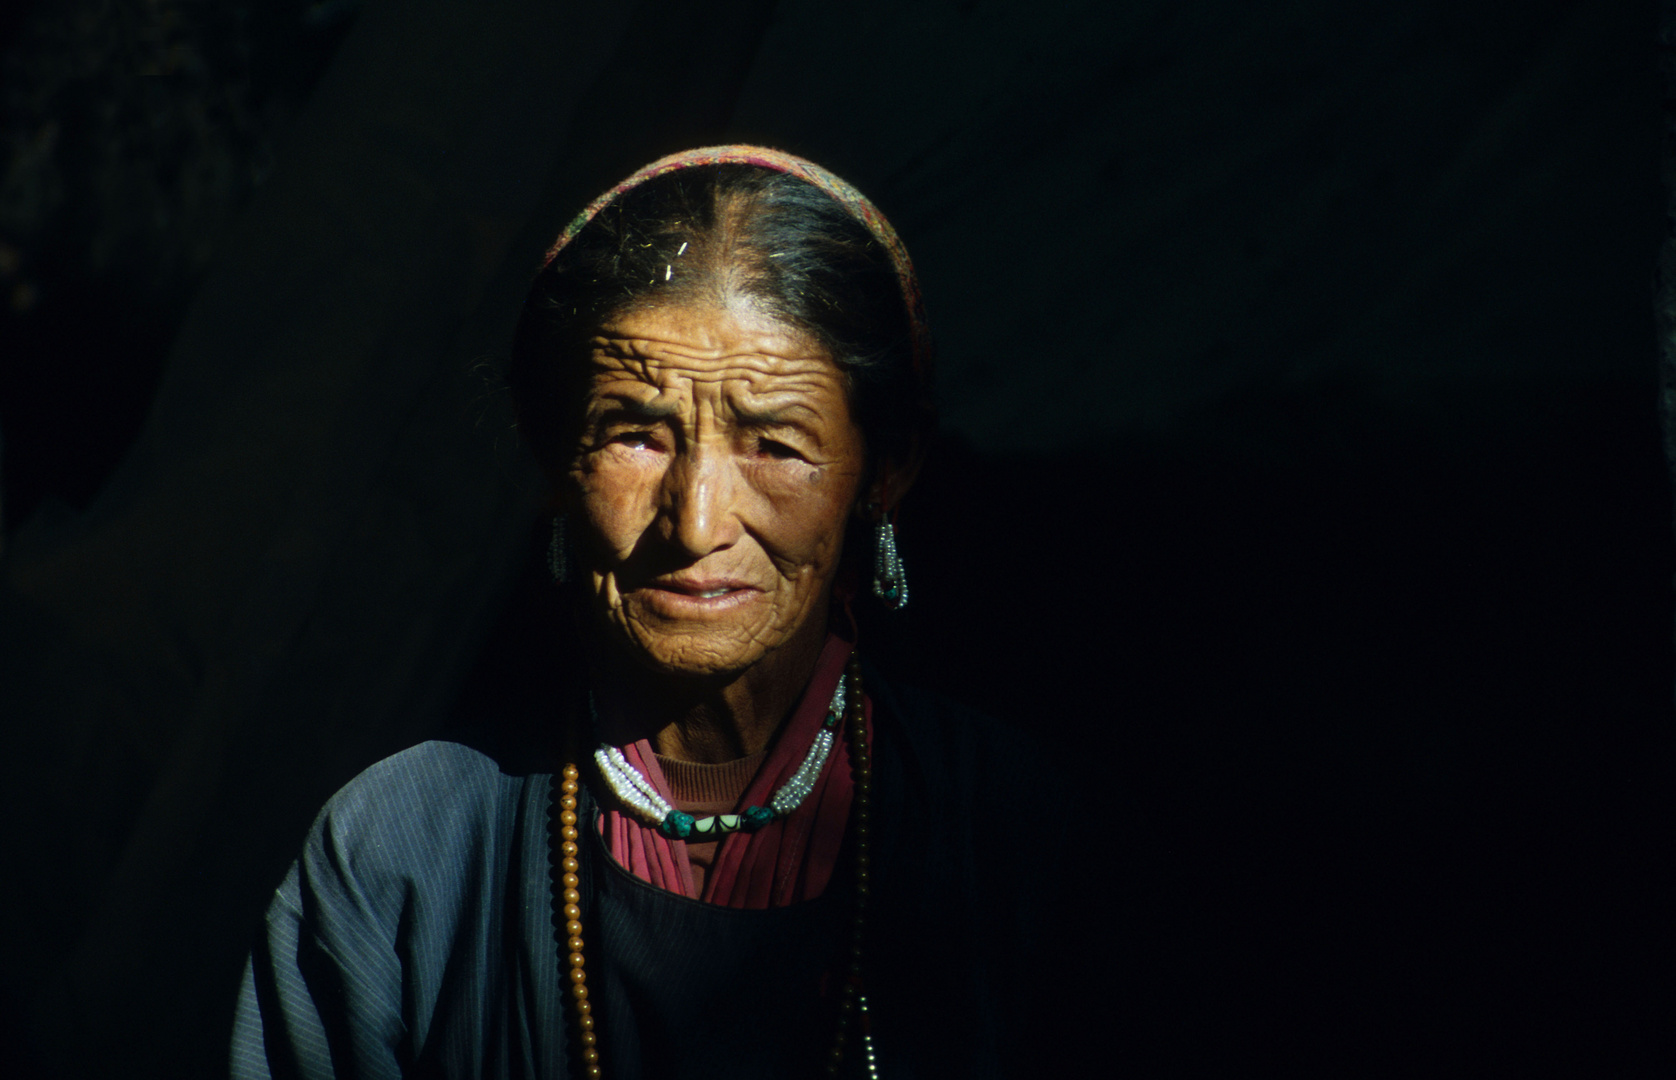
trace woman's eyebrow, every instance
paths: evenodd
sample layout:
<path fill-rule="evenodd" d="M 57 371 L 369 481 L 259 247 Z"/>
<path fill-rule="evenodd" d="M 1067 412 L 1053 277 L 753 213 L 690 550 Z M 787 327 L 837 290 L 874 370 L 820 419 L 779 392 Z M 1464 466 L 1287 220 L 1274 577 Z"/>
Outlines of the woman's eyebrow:
<path fill-rule="evenodd" d="M 778 405 L 753 405 L 742 403 L 734 403 L 731 410 L 737 422 L 744 427 L 762 428 L 782 426 L 806 427 L 811 419 L 818 418 L 818 412 L 805 403 L 789 402 Z"/>
<path fill-rule="evenodd" d="M 660 395 L 649 399 L 643 400 L 630 397 L 613 395 L 607 400 L 604 415 L 624 415 L 638 419 L 657 421 L 665 420 L 677 416 L 680 410 L 680 404 L 677 398 Z"/>

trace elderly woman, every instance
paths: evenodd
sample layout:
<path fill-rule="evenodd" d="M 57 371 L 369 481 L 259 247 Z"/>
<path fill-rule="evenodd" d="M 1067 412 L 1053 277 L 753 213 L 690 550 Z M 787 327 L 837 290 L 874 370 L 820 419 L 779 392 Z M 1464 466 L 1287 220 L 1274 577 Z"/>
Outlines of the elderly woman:
<path fill-rule="evenodd" d="M 231 1061 L 237 1077 L 603 1077 L 990 1076 L 1026 1070 L 1029 1040 L 1016 999 L 1025 979 L 1032 923 L 1023 913 L 1037 847 L 1016 839 L 1046 791 L 1024 769 L 1019 739 L 966 711 L 892 685 L 860 656 L 851 604 L 864 589 L 890 609 L 909 597 L 890 522 L 914 476 L 929 417 L 929 342 L 911 262 L 885 218 L 853 188 L 810 162 L 758 147 L 722 147 L 680 154 L 649 165 L 598 200 L 560 235 L 525 304 L 509 376 L 520 425 L 555 490 L 552 565 L 560 602 L 574 608 L 584 656 L 554 658 L 575 674 L 538 719 L 536 745 L 492 756 L 457 742 L 430 741 L 373 766 L 329 801 L 271 906 L 240 995 Z"/>

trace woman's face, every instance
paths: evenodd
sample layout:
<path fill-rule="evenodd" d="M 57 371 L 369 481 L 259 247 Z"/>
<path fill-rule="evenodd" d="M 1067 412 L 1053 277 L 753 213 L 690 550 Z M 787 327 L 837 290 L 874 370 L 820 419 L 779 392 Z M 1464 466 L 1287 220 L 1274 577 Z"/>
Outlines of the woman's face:
<path fill-rule="evenodd" d="M 643 662 L 673 675 L 739 674 L 778 648 L 824 637 L 828 593 L 840 555 L 846 519 L 856 505 L 864 462 L 863 436 L 852 417 L 841 368 L 808 336 L 756 311 L 747 300 L 720 305 L 672 304 L 628 313 L 608 321 L 590 342 L 591 375 L 577 452 L 568 470 L 573 521 L 580 525 L 578 559 L 607 633 Z"/>

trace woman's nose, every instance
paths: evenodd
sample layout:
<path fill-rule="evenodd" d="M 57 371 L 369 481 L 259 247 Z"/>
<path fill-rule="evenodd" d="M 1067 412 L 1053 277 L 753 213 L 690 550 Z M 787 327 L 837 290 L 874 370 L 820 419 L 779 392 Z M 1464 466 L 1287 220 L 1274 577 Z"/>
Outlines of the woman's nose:
<path fill-rule="evenodd" d="M 666 476 L 665 502 L 672 540 L 695 560 L 730 546 L 738 539 L 741 529 L 735 504 L 737 489 L 733 470 L 724 455 L 706 447 L 699 446 L 677 456 Z"/>

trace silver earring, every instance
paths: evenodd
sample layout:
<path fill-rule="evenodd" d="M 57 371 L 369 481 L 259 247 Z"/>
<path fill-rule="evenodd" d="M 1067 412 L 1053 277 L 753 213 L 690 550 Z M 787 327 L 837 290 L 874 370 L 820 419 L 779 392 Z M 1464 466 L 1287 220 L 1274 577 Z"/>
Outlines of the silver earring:
<path fill-rule="evenodd" d="M 881 519 L 876 528 L 876 550 L 872 588 L 875 595 L 894 610 L 901 610 L 908 603 L 908 591 L 903 564 L 897 550 L 893 527 L 888 519 Z"/>
<path fill-rule="evenodd" d="M 571 576 L 571 561 L 564 515 L 555 515 L 552 521 L 552 528 L 548 553 L 549 568 L 556 583 L 562 585 L 567 583 Z"/>

